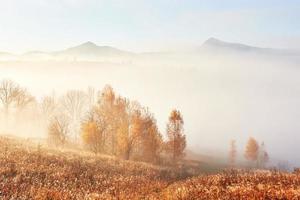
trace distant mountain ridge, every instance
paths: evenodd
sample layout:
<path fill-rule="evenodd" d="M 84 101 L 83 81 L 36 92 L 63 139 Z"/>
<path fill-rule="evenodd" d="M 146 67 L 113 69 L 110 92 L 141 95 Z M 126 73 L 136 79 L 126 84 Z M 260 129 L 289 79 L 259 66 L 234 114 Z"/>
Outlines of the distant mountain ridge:
<path fill-rule="evenodd" d="M 225 48 L 234 50 L 243 51 L 260 50 L 264 48 L 255 47 L 238 43 L 235 43 L 225 42 L 215 38 L 210 38 L 204 42 L 202 46 L 203 47 L 208 47 L 221 48 Z"/>
<path fill-rule="evenodd" d="M 179 52 L 162 52 L 150 53 L 152 52 L 137 53 L 129 52 L 131 51 L 122 50 L 109 46 L 99 46 L 92 42 L 88 41 L 79 45 L 62 50 L 58 51 L 49 52 L 37 51 L 33 51 L 27 52 L 21 55 L 17 55 L 6 52 L 0 52 L 0 61 L 11 60 L 68 60 L 101 61 L 105 61 L 115 59 L 122 61 L 126 60 L 130 60 L 139 57 L 150 57 L 150 59 L 155 59 L 156 55 L 157 56 L 167 57 L 171 55 L 176 56 Z M 192 52 L 197 55 L 202 53 L 217 54 L 223 54 L 225 55 L 229 53 L 233 54 L 236 53 L 255 53 L 260 55 L 293 56 L 300 56 L 300 52 L 295 50 L 283 49 L 264 48 L 258 47 L 237 43 L 226 42 L 212 37 L 205 41 L 202 45 Z M 186 53 L 184 50 L 180 52 Z"/>
<path fill-rule="evenodd" d="M 72 61 L 76 60 L 87 61 L 105 61 L 109 59 L 127 59 L 134 56 L 135 54 L 131 52 L 118 49 L 113 47 L 107 46 L 99 46 L 91 42 L 85 42 L 85 43 L 59 51 L 48 52 L 38 51 L 32 51 L 26 52 L 20 55 L 16 55 L 5 52 L 6 53 L 0 53 L 0 61 L 11 60 L 22 60 L 31 60 L 29 61 L 36 60 L 55 60 Z"/>
<path fill-rule="evenodd" d="M 300 52 L 295 50 L 285 49 L 265 48 L 257 47 L 243 44 L 239 43 L 226 42 L 212 37 L 205 41 L 200 48 L 203 51 L 216 51 L 220 53 L 221 52 L 228 52 L 235 53 L 233 52 L 250 53 L 258 53 L 269 54 L 286 55 L 290 55 L 295 54 L 300 55 Z"/>

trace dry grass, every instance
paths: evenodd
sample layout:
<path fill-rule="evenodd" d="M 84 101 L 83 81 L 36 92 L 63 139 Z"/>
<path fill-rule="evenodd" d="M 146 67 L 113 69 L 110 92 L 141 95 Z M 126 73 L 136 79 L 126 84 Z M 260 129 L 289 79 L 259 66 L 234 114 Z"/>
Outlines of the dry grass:
<path fill-rule="evenodd" d="M 265 170 L 245 171 L 239 170 L 237 171 L 224 172 L 219 174 L 213 175 L 196 177 L 183 181 L 176 182 L 167 188 L 162 192 L 163 197 L 169 199 L 224 199 L 228 200 L 251 199 L 300 199 L 300 173 L 284 173 L 273 171 L 273 172 Z"/>
<path fill-rule="evenodd" d="M 171 171 L 157 167 L 141 163 L 123 161 L 106 156 L 94 156 L 93 154 L 85 153 L 80 155 L 73 152 L 64 152 L 35 148 L 25 145 L 13 140 L 0 138 L 0 183 L 1 199 L 140 199 L 147 196 L 157 196 L 161 189 L 167 186 L 173 178 Z"/>
<path fill-rule="evenodd" d="M 87 153 L 81 153 L 69 151 L 56 151 L 43 148 L 38 148 L 36 144 L 31 144 L 27 141 L 22 141 L 0 137 L 0 199 L 98 199 L 300 199 L 300 174 L 272 172 L 268 171 L 236 171 L 226 172 L 214 175 L 194 177 L 186 180 L 178 180 L 175 173 L 168 169 L 154 166 L 142 163 L 119 160 L 108 156 L 97 156 Z"/>

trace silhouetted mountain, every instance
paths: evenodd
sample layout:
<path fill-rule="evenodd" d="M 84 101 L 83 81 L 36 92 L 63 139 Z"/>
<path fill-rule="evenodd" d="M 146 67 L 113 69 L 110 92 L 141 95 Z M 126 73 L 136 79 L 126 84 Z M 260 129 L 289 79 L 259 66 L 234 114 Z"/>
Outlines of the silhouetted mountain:
<path fill-rule="evenodd" d="M 261 50 L 264 48 L 260 48 L 246 45 L 237 43 L 231 43 L 222 41 L 215 38 L 210 38 L 204 42 L 202 46 L 202 47 L 207 48 L 222 48 L 230 50 L 241 51 L 254 51 Z"/>
<path fill-rule="evenodd" d="M 73 56 L 82 57 L 80 56 L 89 57 L 111 57 L 128 56 L 133 55 L 133 53 L 126 51 L 119 50 L 119 49 L 108 46 L 99 46 L 91 42 L 87 42 L 80 45 L 73 47 L 67 49 L 62 51 L 56 52 L 55 51 L 54 55 L 65 56 Z"/>

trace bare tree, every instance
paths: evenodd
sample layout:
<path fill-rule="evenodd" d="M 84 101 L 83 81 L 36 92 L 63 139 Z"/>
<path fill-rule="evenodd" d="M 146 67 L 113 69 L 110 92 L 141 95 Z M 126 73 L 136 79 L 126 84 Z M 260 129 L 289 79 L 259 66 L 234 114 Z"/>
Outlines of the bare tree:
<path fill-rule="evenodd" d="M 74 90 L 70 90 L 72 91 L 68 91 L 61 99 L 61 104 L 66 113 L 72 120 L 76 120 L 81 119 L 84 112 L 87 101 L 87 97 L 85 93 L 82 91 Z"/>
<path fill-rule="evenodd" d="M 16 83 L 10 80 L 3 80 L 0 84 L 0 101 L 4 108 L 4 111 L 7 118 L 8 115 L 10 106 L 14 103 L 16 103 L 19 98 L 21 91 L 22 91 L 19 85 Z"/>
<path fill-rule="evenodd" d="M 234 167 L 236 163 L 236 156 L 237 152 L 236 147 L 236 142 L 235 140 L 231 140 L 230 145 L 229 158 L 229 162 L 231 167 Z"/>
<path fill-rule="evenodd" d="M 34 102 L 35 102 L 35 98 L 31 95 L 29 93 L 26 89 L 21 89 L 19 92 L 19 93 L 16 98 L 16 106 L 18 110 L 22 110 L 23 109 L 30 104 Z"/>
<path fill-rule="evenodd" d="M 46 121 L 49 121 L 54 115 L 57 109 L 57 103 L 55 99 L 54 95 L 52 96 L 47 96 L 43 97 L 42 101 L 41 102 L 40 108 L 42 113 L 46 119 Z"/>
<path fill-rule="evenodd" d="M 87 109 L 90 110 L 91 110 L 94 105 L 96 100 L 95 89 L 92 87 L 88 87 L 86 94 L 87 92 Z"/>
<path fill-rule="evenodd" d="M 66 143 L 69 131 L 69 122 L 68 118 L 64 115 L 56 115 L 58 116 L 54 116 L 51 120 L 48 129 L 48 139 L 50 143 L 55 145 L 58 146 L 62 146 Z"/>
<path fill-rule="evenodd" d="M 259 165 L 260 167 L 265 168 L 266 163 L 269 161 L 269 155 L 266 150 L 264 142 L 262 142 L 259 149 L 258 159 Z"/>
<path fill-rule="evenodd" d="M 70 90 L 72 91 L 68 91 L 65 95 L 61 97 L 61 99 L 60 103 L 64 113 L 69 117 L 70 121 L 70 131 L 72 135 L 74 140 L 77 141 L 79 132 L 80 132 L 80 124 L 88 107 L 87 104 L 87 95 L 82 91 L 74 90 Z"/>

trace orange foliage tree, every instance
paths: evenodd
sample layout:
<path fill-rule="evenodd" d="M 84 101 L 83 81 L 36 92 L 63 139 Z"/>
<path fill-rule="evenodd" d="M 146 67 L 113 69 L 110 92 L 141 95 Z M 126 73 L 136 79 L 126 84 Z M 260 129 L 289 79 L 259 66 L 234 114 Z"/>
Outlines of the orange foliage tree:
<path fill-rule="evenodd" d="M 145 111 L 144 115 L 142 120 L 143 122 L 141 137 L 141 143 L 142 155 L 142 160 L 156 163 L 159 162 L 160 156 L 160 154 L 162 150 L 162 145 L 163 143 L 162 136 L 160 133 L 156 124 L 156 121 L 153 115 L 147 111 Z"/>
<path fill-rule="evenodd" d="M 259 146 L 257 141 L 252 137 L 250 137 L 246 146 L 245 153 L 244 155 L 247 160 L 252 161 L 257 161 L 259 152 Z"/>
<path fill-rule="evenodd" d="M 118 131 L 118 146 L 119 152 L 123 155 L 125 159 L 130 159 L 134 153 L 135 158 L 141 160 L 149 162 L 157 162 L 159 155 L 159 150 L 161 149 L 162 139 L 157 127 L 156 122 L 154 118 L 148 110 L 142 107 L 136 102 L 132 102 L 127 104 L 126 114 L 123 120 L 121 120 L 121 124 Z"/>
<path fill-rule="evenodd" d="M 167 145 L 167 150 L 171 155 L 173 164 L 176 164 L 177 161 L 184 157 L 184 152 L 186 145 L 186 138 L 184 134 L 183 127 L 184 122 L 180 112 L 177 110 L 173 110 L 170 115 L 169 117 L 169 121 L 167 125 L 167 134 L 168 138 Z"/>
<path fill-rule="evenodd" d="M 142 121 L 139 110 L 135 110 L 131 115 L 126 115 L 127 120 L 126 118 L 122 124 L 121 125 L 118 131 L 118 146 L 119 152 L 123 155 L 126 160 L 130 159 L 130 157 L 135 148 L 140 141 L 140 136 L 142 129 Z"/>
<path fill-rule="evenodd" d="M 86 147 L 96 154 L 101 152 L 102 153 L 106 152 L 105 151 L 105 132 L 107 128 L 107 122 L 103 119 L 98 111 L 98 109 L 96 105 L 95 107 L 90 110 L 85 121 L 81 124 L 81 136 L 82 140 Z"/>
<path fill-rule="evenodd" d="M 96 154 L 102 150 L 102 143 L 103 129 L 100 128 L 95 121 L 88 121 L 82 125 L 82 138 L 84 143 Z"/>
<path fill-rule="evenodd" d="M 101 143 L 101 152 L 120 156 L 126 159 L 137 159 L 149 162 L 155 162 L 158 160 L 160 147 L 162 142 L 162 138 L 157 128 L 156 121 L 151 113 L 150 113 L 137 102 L 131 102 L 127 99 L 116 95 L 112 87 L 107 85 L 100 94 L 96 105 L 92 108 L 91 112 L 93 117 L 82 124 L 82 139 L 87 146 L 92 146 L 89 142 L 89 138 L 95 138 L 90 142 L 97 146 Z M 96 145 L 94 140 L 95 140 L 102 140 Z M 97 138 L 91 136 L 96 134 Z M 95 149 L 95 147 L 90 147 L 91 149 Z M 93 126 L 89 123 L 93 122 Z"/>

